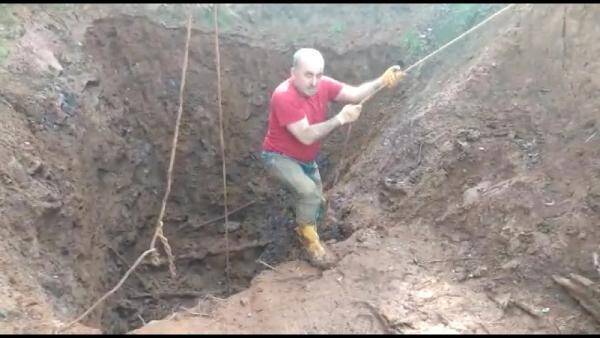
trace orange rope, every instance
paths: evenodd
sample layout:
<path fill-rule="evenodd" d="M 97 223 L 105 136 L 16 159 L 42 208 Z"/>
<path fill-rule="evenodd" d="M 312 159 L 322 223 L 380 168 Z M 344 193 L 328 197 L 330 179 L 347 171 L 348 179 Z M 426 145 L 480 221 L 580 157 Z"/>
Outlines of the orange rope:
<path fill-rule="evenodd" d="M 172 174 L 181 118 L 182 113 L 183 95 L 186 79 L 189 49 L 189 44 L 191 33 L 191 15 L 189 15 L 187 25 L 187 35 L 185 48 L 185 52 L 182 70 L 182 80 L 180 88 L 179 103 L 179 107 L 173 140 L 170 160 L 167 175 L 167 185 L 155 231 L 150 244 L 150 248 L 141 254 L 117 284 L 117 285 L 99 299 L 81 315 L 63 327 L 58 329 L 57 333 L 63 332 L 87 316 L 94 309 L 106 299 L 120 288 L 129 276 L 148 254 L 157 255 L 153 258 L 158 258 L 155 246 L 156 239 L 160 239 L 163 244 L 169 260 L 169 270 L 174 278 L 176 273 L 175 269 L 174 260 L 167 238 L 163 234 L 163 223 L 162 219 L 164 215 L 166 207 L 166 203 L 171 189 L 172 178 Z"/>
<path fill-rule="evenodd" d="M 219 44 L 218 21 L 217 11 L 218 7 L 216 3 L 214 6 L 215 43 L 216 64 L 217 70 L 218 105 L 219 111 L 220 142 L 221 147 L 222 167 L 223 188 L 224 196 L 224 207 L 225 229 L 226 260 L 226 279 L 227 293 L 230 293 L 230 269 L 229 252 L 228 229 L 228 202 L 227 197 L 226 174 L 226 166 L 225 149 L 223 121 L 221 80 Z"/>

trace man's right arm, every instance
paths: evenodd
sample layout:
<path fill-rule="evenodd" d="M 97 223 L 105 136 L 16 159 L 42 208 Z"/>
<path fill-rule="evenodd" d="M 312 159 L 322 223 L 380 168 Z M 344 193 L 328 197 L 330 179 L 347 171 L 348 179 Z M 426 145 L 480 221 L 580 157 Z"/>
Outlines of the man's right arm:
<path fill-rule="evenodd" d="M 327 135 L 336 128 L 344 124 L 355 121 L 359 117 L 362 106 L 358 105 L 346 105 L 337 115 L 330 119 L 320 123 L 310 125 L 306 117 L 296 122 L 287 125 L 287 129 L 302 143 L 306 145 L 310 145 L 326 136 Z"/>

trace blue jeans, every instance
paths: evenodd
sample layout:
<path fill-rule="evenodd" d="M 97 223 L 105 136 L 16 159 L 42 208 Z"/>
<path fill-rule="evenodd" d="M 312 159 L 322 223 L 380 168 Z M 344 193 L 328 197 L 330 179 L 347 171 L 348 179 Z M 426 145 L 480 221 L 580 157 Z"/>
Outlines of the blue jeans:
<path fill-rule="evenodd" d="M 280 181 L 294 194 L 295 200 L 295 211 L 296 221 L 298 225 L 308 224 L 315 225 L 322 220 L 325 206 L 325 200 L 322 190 L 322 183 L 317 163 L 313 161 L 307 163 L 299 161 L 281 154 L 273 152 L 263 151 L 261 157 L 269 173 Z"/>

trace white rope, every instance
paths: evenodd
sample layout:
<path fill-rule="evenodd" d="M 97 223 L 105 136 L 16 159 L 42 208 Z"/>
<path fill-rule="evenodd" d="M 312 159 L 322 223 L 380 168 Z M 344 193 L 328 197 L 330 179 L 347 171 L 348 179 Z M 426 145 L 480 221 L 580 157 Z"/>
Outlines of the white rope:
<path fill-rule="evenodd" d="M 428 55 L 418 61 L 414 64 L 404 70 L 405 73 L 408 73 L 409 71 L 452 44 L 485 24 L 498 15 L 516 4 L 510 4 L 505 7 L 463 33 Z M 343 162 L 346 157 L 346 152 L 347 146 L 349 141 L 352 128 L 352 124 L 349 123 L 345 139 L 343 145 L 341 158 Z M 363 105 L 382 89 L 386 86 L 381 86 L 369 95 L 362 100 L 359 104 Z M 339 166 L 334 178 L 333 182 L 332 187 L 336 185 L 341 171 L 345 167 L 345 163 L 344 165 Z"/>
<path fill-rule="evenodd" d="M 478 24 L 474 26 L 460 35 L 444 45 L 435 51 L 426 56 L 417 62 L 406 69 L 405 68 L 404 73 L 409 71 L 431 57 L 447 47 L 483 25 L 501 13 L 505 11 L 516 4 L 510 4 L 505 7 Z"/>

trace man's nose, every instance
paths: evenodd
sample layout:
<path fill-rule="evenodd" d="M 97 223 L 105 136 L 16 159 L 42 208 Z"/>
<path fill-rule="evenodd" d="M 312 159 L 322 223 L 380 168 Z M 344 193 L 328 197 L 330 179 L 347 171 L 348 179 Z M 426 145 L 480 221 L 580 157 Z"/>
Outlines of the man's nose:
<path fill-rule="evenodd" d="M 311 80 L 311 84 L 312 86 L 316 86 L 317 79 L 316 78 L 312 78 Z"/>

